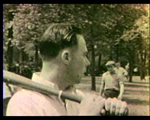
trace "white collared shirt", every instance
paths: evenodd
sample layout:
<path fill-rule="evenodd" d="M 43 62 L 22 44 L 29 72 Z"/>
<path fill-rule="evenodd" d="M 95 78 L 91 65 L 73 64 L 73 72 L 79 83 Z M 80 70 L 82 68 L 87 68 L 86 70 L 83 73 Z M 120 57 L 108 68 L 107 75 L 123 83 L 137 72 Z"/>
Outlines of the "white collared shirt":
<path fill-rule="evenodd" d="M 124 80 L 122 75 L 119 75 L 115 73 L 114 74 L 110 74 L 110 72 L 109 71 L 105 72 L 102 76 L 102 79 L 101 84 L 104 85 L 105 85 L 104 90 L 109 89 L 111 89 L 120 90 L 120 85 L 123 84 L 124 84 Z"/>

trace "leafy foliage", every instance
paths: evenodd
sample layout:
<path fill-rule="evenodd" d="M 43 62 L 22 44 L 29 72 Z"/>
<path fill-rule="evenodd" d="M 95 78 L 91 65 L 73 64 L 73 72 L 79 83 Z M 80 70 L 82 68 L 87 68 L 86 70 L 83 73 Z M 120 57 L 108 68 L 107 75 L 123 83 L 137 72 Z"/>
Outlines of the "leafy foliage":
<path fill-rule="evenodd" d="M 149 5 L 145 4 L 4 4 L 4 19 L 5 25 L 4 29 L 5 33 L 4 35 L 5 39 L 5 43 L 4 48 L 7 52 L 7 44 L 11 41 L 11 45 L 17 47 L 18 49 L 22 49 L 29 55 L 34 57 L 37 52 L 35 49 L 38 42 L 44 31 L 49 25 L 51 23 L 60 23 L 66 22 L 75 24 L 82 28 L 85 35 L 85 37 L 89 51 L 89 54 L 93 50 L 90 45 L 92 44 L 97 47 L 94 48 L 95 53 L 95 57 L 101 54 L 104 60 L 103 63 L 110 59 L 110 55 L 113 61 L 116 58 L 125 58 L 129 61 L 129 59 L 135 59 L 132 61 L 136 61 L 136 52 L 134 51 L 138 51 L 140 56 L 141 51 L 146 49 L 146 54 L 148 54 L 149 34 L 148 32 L 149 26 L 148 27 L 149 22 L 148 15 L 149 15 L 148 11 Z M 13 39 L 9 37 L 9 30 L 13 26 Z M 117 55 L 116 50 L 120 51 Z M 93 56 L 89 55 L 90 59 Z M 9 19 L 13 17 L 13 20 Z"/>

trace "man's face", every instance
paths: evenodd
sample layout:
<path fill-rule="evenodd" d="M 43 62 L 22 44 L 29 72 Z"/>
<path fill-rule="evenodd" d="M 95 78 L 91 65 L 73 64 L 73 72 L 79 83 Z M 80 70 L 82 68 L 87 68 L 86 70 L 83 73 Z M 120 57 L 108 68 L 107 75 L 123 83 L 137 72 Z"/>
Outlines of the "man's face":
<path fill-rule="evenodd" d="M 109 72 L 114 72 L 114 65 L 108 65 L 107 68 Z"/>
<path fill-rule="evenodd" d="M 120 63 L 116 63 L 116 67 L 120 67 Z"/>
<path fill-rule="evenodd" d="M 86 68 L 90 63 L 88 59 L 87 58 L 87 51 L 88 53 L 85 41 L 83 37 L 83 36 L 78 34 L 77 36 L 78 42 L 78 46 L 73 49 L 71 55 L 72 53 L 72 59 L 70 63 L 68 71 L 71 77 L 71 80 L 73 81 L 71 81 L 73 84 L 80 83 L 82 77 L 84 77 L 84 73 L 86 72 Z"/>

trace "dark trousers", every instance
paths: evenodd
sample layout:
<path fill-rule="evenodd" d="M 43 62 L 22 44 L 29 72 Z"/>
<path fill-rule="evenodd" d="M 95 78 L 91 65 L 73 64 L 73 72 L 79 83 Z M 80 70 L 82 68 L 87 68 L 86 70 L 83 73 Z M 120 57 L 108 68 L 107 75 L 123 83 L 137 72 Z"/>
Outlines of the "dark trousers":
<path fill-rule="evenodd" d="M 107 89 L 105 90 L 104 91 L 104 98 L 108 98 L 108 97 L 112 98 L 116 97 L 117 98 L 120 92 L 118 90 L 112 89 Z"/>

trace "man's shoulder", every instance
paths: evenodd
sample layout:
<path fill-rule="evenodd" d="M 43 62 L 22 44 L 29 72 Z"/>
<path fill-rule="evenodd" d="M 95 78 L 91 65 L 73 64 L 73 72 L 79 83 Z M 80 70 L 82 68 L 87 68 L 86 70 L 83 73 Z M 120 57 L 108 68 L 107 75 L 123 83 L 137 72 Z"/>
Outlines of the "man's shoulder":
<path fill-rule="evenodd" d="M 108 70 L 107 72 L 103 73 L 102 75 L 103 77 L 109 74 Z"/>
<path fill-rule="evenodd" d="M 121 70 L 126 70 L 122 67 L 120 67 Z"/>
<path fill-rule="evenodd" d="M 31 96 L 38 96 L 38 94 L 42 94 L 35 91 L 24 89 L 23 89 L 19 91 L 14 94 L 14 96 L 18 97 L 22 97 L 22 96 L 26 97 Z"/>
<path fill-rule="evenodd" d="M 10 100 L 8 104 L 7 111 L 7 115 L 18 115 L 16 116 L 24 115 L 22 116 L 35 115 L 33 116 L 37 115 L 39 116 L 47 114 L 48 115 L 56 115 L 54 114 L 58 115 L 57 108 L 56 110 L 54 106 L 58 103 L 56 102 L 55 102 L 53 98 L 37 92 L 28 90 L 22 90 L 20 91 L 19 91 L 13 95 L 13 96 Z"/>
<path fill-rule="evenodd" d="M 43 101 L 43 103 L 46 99 L 45 98 L 46 95 L 39 93 L 35 91 L 27 90 L 23 89 L 19 91 L 14 94 L 10 100 L 13 104 L 26 103 L 24 104 L 28 103 L 26 104 L 31 104 L 37 101 Z M 39 103 L 40 105 L 40 102 Z"/>

